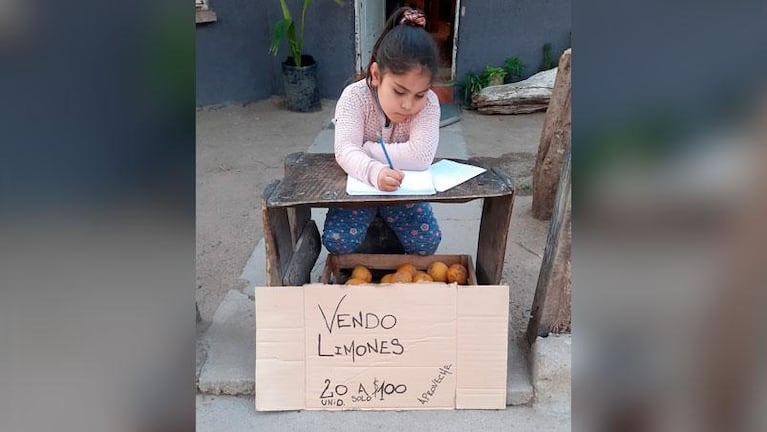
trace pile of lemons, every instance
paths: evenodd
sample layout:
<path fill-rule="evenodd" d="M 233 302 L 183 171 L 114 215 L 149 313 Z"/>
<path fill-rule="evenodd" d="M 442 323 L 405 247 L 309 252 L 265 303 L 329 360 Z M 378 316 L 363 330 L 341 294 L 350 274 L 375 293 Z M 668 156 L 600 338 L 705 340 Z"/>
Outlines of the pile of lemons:
<path fill-rule="evenodd" d="M 449 266 L 443 262 L 439 261 L 434 261 L 428 267 L 426 271 L 418 270 L 415 265 L 408 263 L 403 264 L 398 267 L 395 272 L 384 275 L 379 282 L 383 284 L 392 283 L 418 283 L 433 282 L 456 283 L 462 285 L 466 285 L 468 278 L 468 271 L 466 267 L 458 263 Z M 350 278 L 346 281 L 345 285 L 358 285 L 368 283 L 372 283 L 372 274 L 369 269 L 361 265 L 354 267 Z"/>

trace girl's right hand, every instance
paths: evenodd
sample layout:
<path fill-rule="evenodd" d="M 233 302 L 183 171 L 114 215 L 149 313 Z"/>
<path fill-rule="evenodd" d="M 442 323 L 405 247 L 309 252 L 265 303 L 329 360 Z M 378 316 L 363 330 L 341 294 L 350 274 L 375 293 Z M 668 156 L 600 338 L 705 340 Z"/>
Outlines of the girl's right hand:
<path fill-rule="evenodd" d="M 377 186 L 379 190 L 389 192 L 395 191 L 399 188 L 404 175 L 401 171 L 385 167 L 380 172 L 378 176 L 377 182 Z"/>

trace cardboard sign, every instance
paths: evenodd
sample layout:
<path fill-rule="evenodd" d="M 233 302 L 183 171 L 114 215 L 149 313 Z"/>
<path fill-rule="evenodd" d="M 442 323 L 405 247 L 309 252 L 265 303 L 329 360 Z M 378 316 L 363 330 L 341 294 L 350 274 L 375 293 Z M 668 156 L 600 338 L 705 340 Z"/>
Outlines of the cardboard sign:
<path fill-rule="evenodd" d="M 315 284 L 301 287 L 261 287 L 256 289 L 256 409 L 260 411 L 305 409 L 328 410 L 363 409 L 504 409 L 506 404 L 506 376 L 509 286 L 464 286 L 437 284 L 407 284 L 348 286 Z"/>

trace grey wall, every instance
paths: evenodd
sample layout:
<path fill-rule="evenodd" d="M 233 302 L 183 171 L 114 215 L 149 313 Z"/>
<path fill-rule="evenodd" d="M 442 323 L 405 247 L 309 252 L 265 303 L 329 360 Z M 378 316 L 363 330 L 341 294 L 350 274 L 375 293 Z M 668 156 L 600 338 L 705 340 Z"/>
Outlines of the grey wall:
<path fill-rule="evenodd" d="M 268 53 L 269 36 L 267 18 L 264 2 L 248 0 L 210 0 L 210 5 L 217 15 L 218 21 L 196 26 L 196 104 L 203 105 L 253 101 L 265 98 L 272 94 L 271 81 L 271 57 Z"/>
<path fill-rule="evenodd" d="M 461 6 L 465 8 L 465 15 L 459 17 L 459 32 L 456 67 L 456 79 L 461 80 L 467 72 L 481 73 L 487 65 L 501 66 L 507 57 L 518 56 L 526 66 L 524 73 L 525 78 L 537 72 L 542 61 L 542 48 L 545 43 L 551 43 L 554 62 L 558 62 L 558 58 L 564 50 L 570 47 L 571 13 L 571 0 L 461 0 Z"/>
<path fill-rule="evenodd" d="M 217 15 L 219 21 L 196 26 L 196 102 L 198 106 L 253 101 L 266 98 L 273 94 L 283 94 L 280 64 L 288 54 L 287 44 L 283 43 L 277 58 L 268 54 L 272 26 L 281 16 L 278 0 L 210 0 L 210 5 Z M 332 0 L 314 0 L 307 11 L 304 54 L 312 54 L 319 63 L 320 94 L 326 98 L 338 98 L 346 81 L 354 72 L 354 9 L 352 1 L 348 0 L 340 7 Z M 301 0 L 288 1 L 295 19 L 300 13 Z"/>

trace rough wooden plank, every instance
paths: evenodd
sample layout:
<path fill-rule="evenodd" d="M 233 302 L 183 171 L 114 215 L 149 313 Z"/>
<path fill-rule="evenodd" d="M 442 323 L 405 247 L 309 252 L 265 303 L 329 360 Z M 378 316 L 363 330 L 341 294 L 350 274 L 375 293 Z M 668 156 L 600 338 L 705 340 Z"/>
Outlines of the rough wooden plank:
<path fill-rule="evenodd" d="M 570 155 L 568 150 L 563 166 L 548 235 L 547 242 L 537 284 L 529 323 L 527 331 L 527 340 L 531 345 L 538 336 L 544 336 L 552 332 L 569 332 L 571 328 L 571 188 L 571 166 Z"/>
<path fill-rule="evenodd" d="M 267 198 L 279 187 L 280 181 L 276 181 L 267 186 L 262 197 L 262 214 L 266 254 L 267 286 L 277 286 L 281 285 L 282 279 L 282 275 L 287 267 L 293 252 L 293 246 L 287 212 L 286 208 L 275 208 L 267 206 Z"/>
<path fill-rule="evenodd" d="M 301 233 L 311 216 L 311 210 L 310 206 L 301 205 L 288 208 L 288 216 L 291 229 L 291 237 L 294 245 L 298 242 Z M 284 165 L 284 174 L 286 178 L 291 177 L 295 171 L 296 164 L 303 154 L 302 152 L 296 152 L 288 155 L 285 160 Z"/>
<path fill-rule="evenodd" d="M 299 286 L 310 282 L 312 269 L 316 262 L 320 252 L 321 247 L 319 231 L 314 220 L 309 219 L 306 223 L 295 245 L 291 259 L 284 272 L 282 283 L 283 286 Z"/>
<path fill-rule="evenodd" d="M 563 158 L 571 144 L 571 50 L 567 49 L 560 59 L 556 81 L 550 103 L 545 118 L 533 174 L 532 189 L 533 200 L 532 205 L 532 212 L 534 217 L 541 220 L 550 219 L 555 200 Z"/>
<path fill-rule="evenodd" d="M 291 239 L 293 244 L 297 244 L 303 228 L 310 219 L 311 217 L 311 207 L 304 205 L 287 208 L 289 225 L 290 227 Z"/>
<path fill-rule="evenodd" d="M 303 205 L 314 207 L 356 207 L 384 202 L 402 204 L 413 202 L 446 202 L 461 203 L 480 198 L 512 194 L 512 190 L 503 179 L 490 170 L 470 180 L 447 191 L 428 196 L 350 196 L 345 192 L 346 174 L 337 164 L 333 154 L 316 154 L 302 153 L 293 163 L 291 175 L 285 177 L 283 181 L 269 198 L 268 203 L 269 207 L 289 207 Z M 464 163 L 472 163 L 471 161 L 455 160 Z"/>
<path fill-rule="evenodd" d="M 334 280 L 338 280 L 341 269 L 351 269 L 355 266 L 362 265 L 369 269 L 382 270 L 395 270 L 401 265 L 405 263 L 411 263 L 419 270 L 426 270 L 431 263 L 437 261 L 441 261 L 447 265 L 460 264 L 467 268 L 468 274 L 467 285 L 478 285 L 471 256 L 467 255 L 433 255 L 427 256 L 395 254 L 352 254 L 338 255 L 330 254 L 327 259 L 321 282 L 324 283 L 330 283 L 332 274 Z"/>
<path fill-rule="evenodd" d="M 485 285 L 496 285 L 500 284 L 503 266 L 514 195 L 514 194 L 500 197 L 485 198 L 483 205 L 477 249 L 477 261 L 476 266 L 478 283 Z"/>

